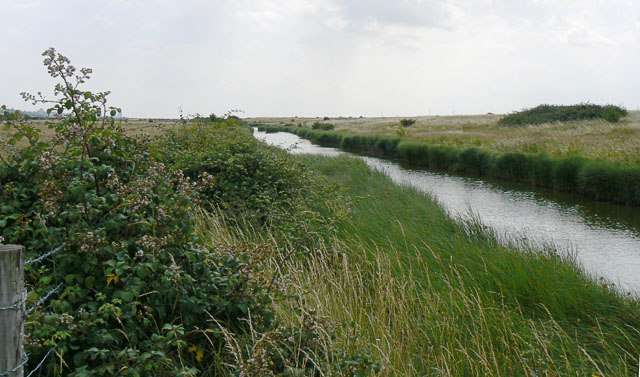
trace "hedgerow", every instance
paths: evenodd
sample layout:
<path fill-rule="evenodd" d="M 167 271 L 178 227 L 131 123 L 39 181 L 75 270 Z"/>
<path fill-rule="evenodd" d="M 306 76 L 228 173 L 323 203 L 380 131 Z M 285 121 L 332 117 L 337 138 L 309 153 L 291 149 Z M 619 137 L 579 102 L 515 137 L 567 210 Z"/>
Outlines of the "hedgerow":
<path fill-rule="evenodd" d="M 314 348 L 313 334 L 295 346 L 282 340 L 283 334 L 295 335 L 299 328 L 279 326 L 270 308 L 272 300 L 287 296 L 273 285 L 277 275 L 265 273 L 265 260 L 279 251 L 267 245 L 204 240 L 196 226 L 199 214 L 208 209 L 220 211 L 230 218 L 244 218 L 247 225 L 278 226 L 281 233 L 291 233 L 291 247 L 301 249 L 315 239 L 315 227 L 327 225 L 325 217 L 306 210 L 301 199 L 309 184 L 307 175 L 283 153 L 258 144 L 237 117 L 208 119 L 194 126 L 185 121 L 185 128 L 156 140 L 127 137 L 114 118 L 121 110 L 106 105 L 108 92 L 95 93 L 81 89 L 92 72 L 85 68 L 76 71 L 68 59 L 51 48 L 44 53 L 44 62 L 51 76 L 59 80 L 52 100 L 24 93 L 25 100 L 52 105 L 47 112 L 56 115 L 46 123 L 56 134 L 51 140 L 41 140 L 38 129 L 24 119 L 20 112 L 7 114 L 6 127 L 13 130 L 10 145 L 25 137 L 30 144 L 0 161 L 0 242 L 25 245 L 30 258 L 64 244 L 63 249 L 38 266 L 28 266 L 24 274 L 30 301 L 41 299 L 52 287 L 62 283 L 63 289 L 25 319 L 25 348 L 30 357 L 28 371 L 53 348 L 56 356 L 45 361 L 44 372 L 53 375 L 87 376 L 98 375 L 240 375 L 246 366 L 237 363 L 227 334 L 273 334 L 279 362 L 264 365 L 263 375 L 281 373 L 301 363 L 301 346 Z M 313 348 L 320 359 L 339 363 L 340 354 Z M 312 374 L 326 366 L 320 360 L 302 364 Z"/>

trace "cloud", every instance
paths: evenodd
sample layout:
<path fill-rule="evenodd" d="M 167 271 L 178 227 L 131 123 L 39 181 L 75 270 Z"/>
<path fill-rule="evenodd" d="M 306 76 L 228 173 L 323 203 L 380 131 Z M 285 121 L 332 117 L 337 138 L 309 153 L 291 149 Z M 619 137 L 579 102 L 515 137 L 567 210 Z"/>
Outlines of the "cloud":
<path fill-rule="evenodd" d="M 367 30 L 366 25 L 377 24 L 410 27 L 451 29 L 455 27 L 454 18 L 454 9 L 447 1 L 425 0 L 398 0 L 394 1 L 378 0 L 346 0 L 334 3 L 337 9 L 349 23 L 362 30 Z"/>
<path fill-rule="evenodd" d="M 339 115 L 420 114 L 432 109 L 434 113 L 493 111 L 509 111 L 543 102 L 583 101 L 640 104 L 640 76 L 635 74 L 640 60 L 640 3 L 636 0 L 520 0 L 181 0 L 105 0 L 100 6 L 80 0 L 14 1 L 0 0 L 0 11 L 5 17 L 0 33 L 0 51 L 10 58 L 0 61 L 1 103 L 21 107 L 17 93 L 23 90 L 38 91 L 49 82 L 41 66 L 40 52 L 52 45 L 78 65 L 94 68 L 93 86 L 113 91 L 113 102 L 131 114 L 146 116 L 175 116 L 175 110 L 181 103 L 187 112 L 220 113 L 239 106 L 250 115 Z"/>
<path fill-rule="evenodd" d="M 32 10 L 37 8 L 41 5 L 39 1 L 18 1 L 4 0 L 0 0 L 0 9 L 17 10 Z"/>

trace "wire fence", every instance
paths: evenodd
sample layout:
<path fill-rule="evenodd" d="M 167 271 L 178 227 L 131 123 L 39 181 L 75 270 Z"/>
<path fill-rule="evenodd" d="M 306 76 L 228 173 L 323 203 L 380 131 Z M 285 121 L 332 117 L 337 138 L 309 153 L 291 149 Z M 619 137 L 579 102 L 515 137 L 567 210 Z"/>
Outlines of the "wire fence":
<path fill-rule="evenodd" d="M 31 265 L 32 264 L 36 264 L 47 258 L 52 255 L 56 254 L 66 246 L 66 243 L 64 243 L 59 246 L 44 254 L 34 259 L 28 260 L 24 262 L 25 266 Z"/>
<path fill-rule="evenodd" d="M 27 301 L 27 291 L 25 287 L 20 300 L 12 304 L 0 307 L 0 311 L 18 311 L 20 314 L 20 327 L 24 322 L 26 316 L 45 304 L 51 296 L 59 292 L 64 287 L 64 283 L 60 283 L 49 290 L 39 299 L 28 308 L 26 308 Z M 0 371 L 0 377 L 11 377 L 15 375 L 22 375 L 23 369 L 29 360 L 29 355 L 24 352 L 24 345 L 22 341 L 20 343 L 21 354 L 24 355 L 21 361 L 16 366 L 9 370 Z M 36 265 L 60 252 L 67 245 L 64 243 L 59 246 L 35 258 L 24 261 L 24 266 Z M 26 377 L 32 376 L 43 365 L 45 361 L 55 350 L 55 345 L 46 354 L 33 370 Z M 16 350 L 0 350 L 0 352 L 11 352 Z"/>
<path fill-rule="evenodd" d="M 10 376 L 15 373 L 19 371 L 27 363 L 29 359 L 27 354 L 23 354 L 25 355 L 21 363 L 15 367 L 11 370 L 0 372 L 0 377 L 3 377 Z"/>

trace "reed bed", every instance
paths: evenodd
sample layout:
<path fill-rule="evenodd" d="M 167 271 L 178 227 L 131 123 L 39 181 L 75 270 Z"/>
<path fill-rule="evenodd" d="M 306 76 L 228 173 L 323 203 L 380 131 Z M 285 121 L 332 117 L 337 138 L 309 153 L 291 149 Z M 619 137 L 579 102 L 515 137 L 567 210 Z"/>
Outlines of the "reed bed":
<path fill-rule="evenodd" d="M 626 165 L 605 160 L 590 160 L 580 156 L 568 156 L 560 158 L 554 158 L 545 153 L 525 153 L 514 151 L 496 152 L 476 147 L 461 148 L 448 145 L 432 144 L 405 137 L 382 135 L 364 135 L 332 131 L 328 132 L 311 130 L 303 127 L 281 126 L 267 126 L 263 125 L 258 128 L 270 132 L 284 131 L 293 133 L 321 145 L 341 148 L 348 151 L 398 159 L 405 163 L 430 169 L 481 177 L 488 177 L 513 182 L 529 184 L 538 187 L 577 194 L 593 200 L 640 206 L 640 165 Z"/>
<path fill-rule="evenodd" d="M 548 123 L 517 127 L 501 126 L 497 123 L 504 116 L 491 114 L 462 116 L 424 116 L 414 117 L 416 123 L 410 127 L 405 127 L 406 137 L 432 145 L 442 145 L 460 149 L 475 147 L 494 152 L 517 152 L 533 154 L 545 153 L 553 159 L 578 156 L 592 161 L 597 159 L 625 165 L 637 165 L 640 161 L 640 111 L 631 111 L 617 123 L 610 123 L 601 119 Z M 396 136 L 400 127 L 401 116 L 387 118 L 332 118 L 326 121 L 336 126 L 334 131 L 361 135 L 379 135 Z M 319 120 L 314 118 L 256 118 L 249 121 L 267 125 L 288 125 L 307 127 Z"/>

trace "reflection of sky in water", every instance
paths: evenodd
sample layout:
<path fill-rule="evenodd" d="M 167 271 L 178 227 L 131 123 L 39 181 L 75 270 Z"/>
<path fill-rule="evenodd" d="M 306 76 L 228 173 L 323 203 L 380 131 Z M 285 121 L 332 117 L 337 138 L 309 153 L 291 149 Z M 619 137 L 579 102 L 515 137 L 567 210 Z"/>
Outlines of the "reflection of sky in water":
<path fill-rule="evenodd" d="M 334 148 L 327 148 L 318 146 L 305 139 L 303 139 L 294 134 L 281 132 L 266 134 L 268 133 L 257 131 L 254 127 L 254 135 L 257 139 L 262 140 L 270 144 L 287 150 L 293 154 L 316 154 L 328 156 L 336 156 L 344 153 L 339 150 Z"/>
<path fill-rule="evenodd" d="M 473 179 L 404 168 L 394 162 L 370 157 L 360 157 L 371 167 L 383 171 L 395 182 L 409 185 L 433 195 L 451 215 L 467 219 L 473 215 L 492 228 L 500 235 L 525 236 L 538 242 L 552 242 L 560 248 L 576 251 L 579 260 L 587 270 L 602 276 L 624 288 L 640 292 L 640 230 L 616 219 L 616 206 L 608 206 L 607 214 L 603 215 L 584 210 L 580 205 L 563 205 L 548 199 L 538 197 L 532 192 L 507 190 Z M 257 138 L 286 149 L 297 143 L 291 153 L 307 153 L 334 156 L 343 153 L 335 149 L 319 147 L 295 135 L 286 133 L 266 134 L 262 132 L 254 132 Z"/>

